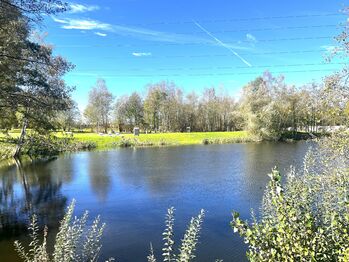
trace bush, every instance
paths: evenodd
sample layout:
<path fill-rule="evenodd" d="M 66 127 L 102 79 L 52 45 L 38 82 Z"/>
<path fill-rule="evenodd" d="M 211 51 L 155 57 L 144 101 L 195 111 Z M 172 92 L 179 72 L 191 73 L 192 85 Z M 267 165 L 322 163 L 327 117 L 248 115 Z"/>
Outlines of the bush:
<path fill-rule="evenodd" d="M 14 241 L 15 249 L 22 260 L 26 262 L 79 262 L 83 262 L 87 261 L 92 262 L 98 261 L 101 248 L 101 238 L 106 224 L 100 224 L 100 220 L 99 216 L 95 219 L 90 227 L 86 227 L 88 216 L 87 210 L 81 218 L 73 218 L 73 214 L 75 203 L 74 199 L 69 206 L 65 215 L 60 224 L 58 232 L 55 238 L 54 248 L 51 254 L 47 251 L 47 238 L 48 230 L 46 226 L 44 229 L 42 243 L 40 243 L 38 234 L 39 228 L 37 221 L 37 217 L 34 215 L 28 228 L 30 233 L 31 241 L 27 252 L 20 242 Z M 163 253 L 163 261 L 189 262 L 195 258 L 195 253 L 204 216 L 204 212 L 202 209 L 197 217 L 193 217 L 190 222 L 179 247 L 179 252 L 175 255 L 174 250 L 174 208 L 170 207 L 166 216 L 166 228 L 163 234 L 164 246 L 162 249 Z M 150 253 L 147 258 L 149 262 L 156 262 L 152 245 L 150 243 Z M 115 259 L 111 258 L 107 261 L 112 261 Z"/>
<path fill-rule="evenodd" d="M 36 158 L 57 156 L 59 154 L 63 152 L 72 152 L 82 150 L 91 150 L 96 148 L 96 143 L 90 141 L 82 142 L 75 142 L 73 138 L 63 137 L 65 138 L 58 138 L 54 136 L 38 134 L 34 133 L 27 136 L 24 142 L 23 146 L 21 150 L 21 154 L 29 156 L 31 158 Z"/>
<path fill-rule="evenodd" d="M 248 259 L 252 261 L 349 261 L 349 187 L 348 164 L 349 140 L 348 136 L 336 135 L 334 137 L 321 140 L 315 149 L 310 150 L 304 160 L 304 169 L 297 172 L 293 169 L 287 176 L 287 181 L 282 186 L 280 173 L 274 169 L 270 175 L 271 180 L 268 185 L 264 196 L 261 217 L 258 221 L 252 213 L 253 218 L 251 224 L 241 220 L 238 213 L 234 211 L 231 225 L 236 233 L 238 232 L 249 246 L 247 254 Z"/>
<path fill-rule="evenodd" d="M 47 250 L 47 238 L 48 230 L 45 226 L 43 237 L 43 241 L 40 243 L 38 234 L 39 230 L 39 227 L 37 223 L 37 217 L 33 215 L 29 228 L 31 241 L 29 245 L 29 249 L 27 252 L 19 241 L 15 241 L 15 249 L 23 261 L 30 262 L 36 261 L 39 262 L 63 262 L 61 261 L 72 262 L 98 261 L 101 246 L 101 239 L 105 225 L 106 224 L 100 224 L 100 218 L 98 217 L 95 219 L 90 227 L 86 227 L 88 216 L 87 210 L 81 218 L 73 218 L 73 214 L 75 201 L 73 200 L 60 224 L 59 230 L 55 238 L 54 251 L 50 255 Z"/>
<path fill-rule="evenodd" d="M 24 141 L 23 146 L 21 150 L 21 154 L 26 155 L 27 155 L 32 158 L 43 157 L 57 156 L 62 150 L 62 141 L 59 141 L 57 138 L 44 135 L 36 134 L 30 134 L 32 135 L 28 135 Z"/>
<path fill-rule="evenodd" d="M 216 138 L 212 139 L 206 138 L 202 140 L 202 144 L 206 145 L 213 144 L 223 144 L 240 143 L 244 143 L 256 141 L 254 138 L 246 137 L 237 137 L 233 138 Z"/>
<path fill-rule="evenodd" d="M 15 144 L 8 143 L 4 142 L 0 142 L 0 160 L 2 160 L 10 158 L 14 155 L 15 149 Z"/>
<path fill-rule="evenodd" d="M 206 145 L 210 144 L 210 140 L 205 138 L 205 140 L 204 138 L 202 142 L 205 146 Z"/>
<path fill-rule="evenodd" d="M 199 236 L 200 231 L 204 216 L 204 210 L 201 210 L 197 217 L 193 217 L 190 222 L 182 240 L 180 245 L 178 254 L 174 254 L 174 243 L 175 245 L 174 236 L 174 229 L 173 231 L 174 223 L 174 208 L 172 207 L 168 209 L 166 217 L 166 226 L 165 230 L 163 234 L 164 246 L 162 249 L 163 253 L 163 261 L 174 262 L 187 262 L 192 261 L 195 257 L 196 246 L 198 242 Z M 150 243 L 150 253 L 147 258 L 149 262 L 156 262 L 156 257 L 155 257 L 152 245 Z"/>
<path fill-rule="evenodd" d="M 121 147 L 126 147 L 124 148 L 128 147 L 132 147 L 134 144 L 130 139 L 126 139 L 122 138 L 120 142 L 117 144 Z"/>

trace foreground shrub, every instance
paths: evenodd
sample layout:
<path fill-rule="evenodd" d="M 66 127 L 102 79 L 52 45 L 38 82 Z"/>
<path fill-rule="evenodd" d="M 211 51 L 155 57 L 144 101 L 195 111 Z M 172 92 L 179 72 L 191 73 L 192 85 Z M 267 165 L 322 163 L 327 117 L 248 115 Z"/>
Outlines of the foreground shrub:
<path fill-rule="evenodd" d="M 193 217 L 190 222 L 182 240 L 177 254 L 175 253 L 174 248 L 175 243 L 174 238 L 174 229 L 173 231 L 174 223 L 174 208 L 172 207 L 168 209 L 166 217 L 166 227 L 163 233 L 164 247 L 163 245 L 162 251 L 163 261 L 167 261 L 186 262 L 192 261 L 195 257 L 196 246 L 198 242 L 199 236 L 200 231 L 204 216 L 204 210 L 201 210 L 197 217 Z M 154 254 L 152 245 L 150 245 L 150 253 L 148 257 L 148 262 L 157 262 L 156 258 Z"/>
<path fill-rule="evenodd" d="M 75 203 L 74 199 L 69 206 L 65 215 L 61 222 L 57 235 L 55 237 L 53 252 L 49 253 L 47 247 L 47 238 L 48 230 L 45 225 L 43 236 L 43 240 L 40 242 L 38 220 L 35 214 L 28 228 L 31 241 L 27 252 L 19 241 L 14 241 L 15 249 L 22 260 L 26 262 L 93 262 L 98 261 L 101 248 L 101 238 L 106 224 L 101 224 L 99 216 L 95 219 L 90 227 L 87 226 L 88 213 L 87 210 L 81 218 L 73 217 Z M 175 242 L 174 239 L 174 209 L 173 207 L 168 210 L 166 217 L 166 228 L 163 234 L 164 246 L 162 250 L 163 261 L 189 262 L 195 258 L 195 253 L 204 216 L 204 210 L 201 210 L 197 217 L 193 217 L 190 222 L 178 249 L 178 254 L 175 254 L 174 249 Z M 150 253 L 146 259 L 150 262 L 156 262 L 152 245 L 150 243 Z M 111 257 L 108 261 L 115 261 Z"/>
<path fill-rule="evenodd" d="M 247 254 L 248 259 L 252 261 L 349 261 L 349 186 L 348 165 L 349 139 L 347 135 L 335 135 L 334 137 L 321 140 L 316 147 L 307 154 L 304 161 L 304 169 L 297 172 L 293 169 L 287 176 L 287 181 L 282 186 L 280 173 L 274 169 L 270 175 L 271 180 L 268 185 L 263 201 L 261 217 L 257 220 L 254 215 L 251 224 L 241 220 L 238 213 L 234 212 L 231 224 L 235 232 L 238 232 L 249 246 Z"/>
<path fill-rule="evenodd" d="M 27 252 L 19 241 L 15 241 L 15 248 L 20 257 L 27 262 L 57 262 L 94 261 L 98 261 L 101 246 L 101 239 L 105 225 L 106 224 L 100 224 L 100 218 L 98 217 L 94 220 L 91 226 L 87 227 L 88 212 L 86 211 L 81 218 L 73 218 L 73 214 L 75 201 L 73 200 L 60 224 L 59 230 L 55 238 L 54 250 L 52 254 L 49 254 L 47 250 L 47 236 L 48 230 L 45 226 L 42 243 L 40 243 L 38 232 L 39 232 L 39 227 L 37 223 L 37 217 L 33 215 L 29 228 L 31 241 Z"/>

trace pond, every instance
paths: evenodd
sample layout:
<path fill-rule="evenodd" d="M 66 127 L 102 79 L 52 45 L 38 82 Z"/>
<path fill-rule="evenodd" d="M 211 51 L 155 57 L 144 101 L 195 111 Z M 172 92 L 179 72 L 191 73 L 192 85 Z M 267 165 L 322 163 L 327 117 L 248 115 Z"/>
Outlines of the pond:
<path fill-rule="evenodd" d="M 56 232 L 59 220 L 62 216 L 66 207 L 72 199 L 77 199 L 76 214 L 81 215 L 85 209 L 89 210 L 91 219 L 100 214 L 102 221 L 107 224 L 103 239 L 102 260 L 112 256 L 119 261 L 145 261 L 151 241 L 157 256 L 161 257 L 162 239 L 162 232 L 164 228 L 164 218 L 167 208 L 174 206 L 176 210 L 175 233 L 178 244 L 191 217 L 197 214 L 201 208 L 205 209 L 206 214 L 197 251 L 197 261 L 213 261 L 218 258 L 227 261 L 245 261 L 246 246 L 241 238 L 233 232 L 229 225 L 232 210 L 240 212 L 242 218 L 249 219 L 251 207 L 258 212 L 266 185 L 269 179 L 267 175 L 275 165 L 283 172 L 289 170 L 290 165 L 301 167 L 303 158 L 309 145 L 306 141 L 296 143 L 259 143 L 152 148 L 131 148 L 108 151 L 82 152 L 62 156 L 50 162 L 38 162 L 25 165 L 21 167 L 11 166 L 0 169 L 0 261 L 19 261 L 13 250 L 13 241 L 17 239 L 25 241 L 25 229 L 29 213 L 36 213 L 40 218 L 40 223 L 48 225 L 51 235 Z"/>

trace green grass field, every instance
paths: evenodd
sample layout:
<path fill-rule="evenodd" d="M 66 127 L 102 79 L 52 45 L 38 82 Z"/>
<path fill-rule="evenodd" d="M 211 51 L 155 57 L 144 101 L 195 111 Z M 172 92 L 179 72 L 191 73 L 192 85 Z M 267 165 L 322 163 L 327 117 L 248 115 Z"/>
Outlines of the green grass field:
<path fill-rule="evenodd" d="M 121 134 L 117 136 L 101 135 L 94 133 L 74 133 L 73 137 L 75 140 L 83 142 L 94 142 L 98 149 L 106 149 L 125 145 L 126 141 L 131 146 L 150 146 L 173 145 L 186 145 L 203 144 L 205 140 L 207 144 L 218 143 L 223 143 L 246 142 L 252 140 L 246 131 L 236 131 L 234 132 L 204 132 L 182 133 L 165 133 L 143 134 L 136 136 L 132 134 Z M 58 132 L 56 136 L 62 136 Z"/>
<path fill-rule="evenodd" d="M 83 142 L 79 144 L 91 145 L 91 148 L 95 148 L 98 150 L 106 150 L 121 147 L 138 147 L 161 146 L 177 146 L 184 145 L 207 144 L 216 144 L 237 143 L 254 141 L 250 135 L 245 131 L 236 131 L 232 132 L 203 132 L 181 133 L 163 133 L 141 134 L 138 137 L 131 134 L 107 135 L 109 134 L 101 135 L 96 133 L 86 132 L 73 132 L 72 142 Z M 8 143 L 4 134 L 0 133 L 0 159 L 5 159 L 12 156 L 15 148 L 15 143 Z M 17 130 L 13 130 L 8 134 L 12 137 L 18 137 L 21 131 Z M 62 138 L 68 136 L 61 132 L 53 132 L 54 135 Z M 30 135 L 30 130 L 28 132 Z"/>

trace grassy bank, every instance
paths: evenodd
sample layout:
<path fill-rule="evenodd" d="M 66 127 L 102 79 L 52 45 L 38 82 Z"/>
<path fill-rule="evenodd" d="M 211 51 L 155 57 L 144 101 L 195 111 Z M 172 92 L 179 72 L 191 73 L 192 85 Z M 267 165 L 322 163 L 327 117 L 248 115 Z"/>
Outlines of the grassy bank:
<path fill-rule="evenodd" d="M 57 152 L 76 151 L 95 148 L 101 150 L 123 147 L 136 147 L 159 146 L 193 145 L 198 144 L 220 144 L 233 143 L 250 142 L 254 139 L 245 131 L 236 131 L 232 132 L 204 132 L 182 133 L 164 133 L 142 134 L 135 136 L 132 134 L 108 135 L 101 135 L 96 133 L 86 132 L 79 132 L 73 133 L 73 136 L 67 136 L 60 132 L 53 133 L 54 136 L 58 138 L 53 140 L 57 146 L 53 147 Z M 9 158 L 12 156 L 15 149 L 15 142 L 12 138 L 11 144 L 5 136 L 1 134 L 0 137 L 0 160 Z M 19 137 L 19 130 L 15 130 L 9 133 L 10 137 L 15 138 Z M 31 147 L 30 152 L 33 152 L 32 148 L 35 148 L 35 154 L 39 150 L 41 154 L 40 143 L 34 143 L 36 147 Z M 22 153 L 26 154 L 26 150 Z"/>
<path fill-rule="evenodd" d="M 236 143 L 253 141 L 246 131 L 236 131 L 234 132 L 204 132 L 182 133 L 165 133 L 143 134 L 136 136 L 132 134 L 121 134 L 117 136 L 101 135 L 94 133 L 74 133 L 73 137 L 75 141 L 84 142 L 94 142 L 98 149 L 105 149 L 118 147 L 137 146 L 135 147 L 149 146 L 184 145 L 208 144 Z"/>

